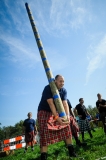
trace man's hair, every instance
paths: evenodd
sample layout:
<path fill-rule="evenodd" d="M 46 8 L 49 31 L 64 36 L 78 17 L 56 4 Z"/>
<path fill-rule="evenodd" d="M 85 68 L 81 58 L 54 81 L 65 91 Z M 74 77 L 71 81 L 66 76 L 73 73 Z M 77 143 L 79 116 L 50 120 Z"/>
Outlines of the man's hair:
<path fill-rule="evenodd" d="M 80 102 L 83 98 L 80 98 L 79 101 Z"/>
<path fill-rule="evenodd" d="M 31 114 L 32 116 L 32 112 L 28 112 L 27 116 L 29 116 Z"/>
<path fill-rule="evenodd" d="M 56 75 L 55 78 L 56 81 L 58 78 L 58 77 L 62 77 L 62 75 Z"/>
<path fill-rule="evenodd" d="M 97 96 L 101 96 L 100 92 L 99 94 L 98 92 Z"/>

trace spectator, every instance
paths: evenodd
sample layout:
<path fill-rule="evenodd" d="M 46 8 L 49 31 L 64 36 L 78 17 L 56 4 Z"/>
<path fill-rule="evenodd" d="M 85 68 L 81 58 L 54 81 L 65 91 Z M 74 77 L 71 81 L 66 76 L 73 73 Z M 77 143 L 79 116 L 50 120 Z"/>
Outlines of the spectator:
<path fill-rule="evenodd" d="M 104 99 L 102 99 L 102 97 L 100 93 L 97 94 L 98 100 L 96 102 L 96 106 L 99 112 L 99 117 L 103 124 L 104 128 L 104 132 L 106 135 L 106 100 Z"/>
<path fill-rule="evenodd" d="M 35 121 L 36 120 L 32 119 L 32 114 L 30 111 L 27 116 L 28 116 L 28 118 L 24 120 L 23 127 L 23 131 L 25 134 L 25 140 L 26 144 L 24 152 L 25 154 L 28 148 L 29 143 L 31 143 L 31 148 L 33 152 L 34 148 L 34 144 L 35 132 L 37 131 L 35 123 Z"/>
<path fill-rule="evenodd" d="M 99 120 L 100 119 L 100 115 L 98 111 L 96 114 L 96 119 Z"/>
<path fill-rule="evenodd" d="M 85 143 L 81 143 L 78 137 L 79 128 L 77 123 L 76 120 L 75 116 L 72 110 L 72 106 L 69 100 L 70 99 L 67 99 L 68 107 L 69 105 L 70 119 L 70 125 L 72 133 L 73 136 L 75 140 L 77 145 L 81 146 L 85 146 L 86 144 Z"/>
<path fill-rule="evenodd" d="M 83 104 L 84 104 L 84 102 L 83 98 L 80 98 L 79 100 L 79 104 L 77 105 L 76 106 L 74 110 L 75 114 L 77 114 L 79 117 L 79 125 L 82 136 L 82 140 L 84 141 L 84 131 L 88 131 L 88 132 L 90 136 L 91 139 L 93 137 L 91 133 L 91 130 L 89 122 L 87 118 L 85 117 L 89 115 L 91 117 L 90 115 Z"/>

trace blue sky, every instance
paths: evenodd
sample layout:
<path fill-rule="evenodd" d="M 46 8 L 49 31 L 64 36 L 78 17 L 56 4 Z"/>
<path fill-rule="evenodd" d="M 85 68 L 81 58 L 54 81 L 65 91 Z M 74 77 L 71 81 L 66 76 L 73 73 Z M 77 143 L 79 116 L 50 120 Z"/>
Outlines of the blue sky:
<path fill-rule="evenodd" d="M 21 120 L 27 119 L 27 114 L 30 110 L 33 114 L 33 118 L 35 119 L 37 114 L 37 109 L 42 93 L 44 86 L 48 84 L 48 82 L 43 66 L 33 33 L 30 24 L 25 6 L 25 1 L 29 4 L 45 50 L 53 75 L 62 74 L 65 79 L 65 88 L 67 89 L 68 95 L 73 107 L 73 109 L 78 102 L 79 98 L 83 97 L 85 102 L 85 106 L 92 105 L 94 108 L 97 97 L 97 92 L 101 93 L 103 98 L 106 99 L 106 7 L 106 0 L 85 0 L 35 0 L 19 0 L 1 0 L 0 3 L 0 123 L 2 123 L 2 126 L 14 125 Z"/>

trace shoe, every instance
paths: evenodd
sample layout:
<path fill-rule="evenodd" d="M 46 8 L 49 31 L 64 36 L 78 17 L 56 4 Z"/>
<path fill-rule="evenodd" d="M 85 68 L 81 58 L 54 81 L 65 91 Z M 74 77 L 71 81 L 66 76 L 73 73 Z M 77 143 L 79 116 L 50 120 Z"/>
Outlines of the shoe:
<path fill-rule="evenodd" d="M 75 152 L 71 152 L 73 153 L 69 156 L 72 157 L 77 157 L 77 154 Z"/>
<path fill-rule="evenodd" d="M 47 160 L 47 154 L 48 153 L 45 152 L 41 153 L 41 160 Z"/>
<path fill-rule="evenodd" d="M 74 149 L 73 145 L 69 146 L 68 145 L 69 155 L 71 157 L 77 157 L 77 155 Z"/>
<path fill-rule="evenodd" d="M 25 148 L 24 153 L 28 152 L 27 151 L 27 148 Z"/>
<path fill-rule="evenodd" d="M 34 151 L 34 148 L 31 148 L 32 151 Z"/>
<path fill-rule="evenodd" d="M 28 151 L 24 150 L 24 154 L 25 153 Z"/>

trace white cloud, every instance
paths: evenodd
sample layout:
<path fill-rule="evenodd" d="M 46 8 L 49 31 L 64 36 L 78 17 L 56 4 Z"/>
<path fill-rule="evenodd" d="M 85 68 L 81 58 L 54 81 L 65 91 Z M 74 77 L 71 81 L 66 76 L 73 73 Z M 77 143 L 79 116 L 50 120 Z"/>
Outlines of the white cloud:
<path fill-rule="evenodd" d="M 12 62 L 17 64 L 18 62 L 18 68 L 21 64 L 21 66 L 33 68 L 35 67 L 37 62 L 40 62 L 40 64 L 42 63 L 40 57 L 38 53 L 38 51 L 37 47 L 35 51 L 35 47 L 33 50 L 33 46 L 29 47 L 28 46 L 25 42 L 24 44 L 24 40 L 21 40 L 15 37 L 13 37 L 10 35 L 8 35 L 2 34 L 0 37 L 1 40 L 4 41 L 5 46 L 7 46 L 9 47 L 8 54 L 4 54 L 6 55 L 1 58 L 1 59 L 5 60 L 12 61 Z M 57 53 L 59 52 L 55 50 L 52 48 L 47 49 L 49 48 L 46 49 L 48 60 L 50 63 L 50 65 L 52 69 L 52 71 L 54 71 L 62 69 L 68 66 L 69 62 L 68 64 L 68 58 L 65 56 L 61 56 L 61 54 Z"/>
<path fill-rule="evenodd" d="M 91 51 L 87 57 L 89 61 L 89 62 L 87 69 L 86 80 L 86 84 L 88 83 L 90 76 L 94 73 L 92 72 L 96 72 L 94 71 L 100 68 L 105 66 L 106 64 L 106 34 L 101 41 L 100 41 L 98 45 L 93 47 L 93 46 L 91 47 L 90 45 Z"/>
<path fill-rule="evenodd" d="M 29 5 L 31 8 L 32 13 L 34 16 L 35 22 L 37 22 L 38 30 L 43 33 L 48 32 L 48 33 L 56 36 L 60 36 L 59 32 L 65 35 L 70 32 L 70 28 L 74 28 L 76 29 L 81 27 L 85 22 L 86 19 L 86 22 L 88 18 L 90 13 L 86 8 L 87 3 L 81 3 L 85 1 L 79 0 L 73 0 L 69 1 L 63 0 L 52 0 L 48 2 L 42 1 L 42 5 L 41 5 L 39 0 L 36 0 L 35 4 L 34 1 L 29 0 Z M 24 35 L 28 36 L 28 27 L 31 29 L 30 23 L 28 18 L 26 8 L 25 10 L 25 5 L 24 0 L 22 0 L 22 3 L 18 1 L 16 3 L 12 3 L 14 7 L 11 7 L 10 1 L 6 0 L 5 1 L 5 6 L 6 4 L 8 14 L 11 16 L 12 20 L 11 22 L 14 22 L 16 28 L 15 29 L 10 25 L 11 26 L 8 30 L 8 27 L 5 34 L 5 28 L 2 28 L 3 32 L 0 38 L 5 42 L 6 46 L 8 46 L 10 51 L 10 55 L 6 58 L 14 62 L 19 62 L 22 64 L 28 64 L 31 68 L 34 64 L 40 60 L 38 56 L 35 54 L 35 50 L 32 46 L 29 48 L 26 43 L 26 40 L 24 43 L 23 37 L 24 39 Z M 56 62 L 55 64 L 56 65 L 52 65 L 54 69 L 52 70 L 56 70 L 56 68 L 61 69 L 67 66 L 67 61 L 66 57 L 63 57 L 63 61 L 60 57 L 61 57 L 58 53 L 54 54 L 52 50 L 53 50 L 52 48 L 49 54 L 53 56 L 51 60 L 50 61 L 51 64 L 54 64 L 54 60 L 56 61 L 56 57 L 58 57 L 57 59 L 61 59 L 60 63 Z M 18 33 L 20 33 L 20 39 L 16 38 L 16 37 Z M 15 32 L 15 30 L 18 30 L 19 32 Z M 33 32 L 30 33 L 33 34 Z"/>
<path fill-rule="evenodd" d="M 0 14 L 4 15 L 2 19 L 3 19 L 3 23 L 4 21 L 6 26 L 7 25 L 9 24 L 9 27 L 6 29 L 8 30 L 10 29 L 14 31 L 16 30 L 20 32 L 18 33 L 24 34 L 31 29 L 29 23 L 28 25 L 28 21 L 26 21 L 26 16 L 28 16 L 24 13 L 26 13 L 25 7 L 25 3 L 24 5 L 23 1 L 10 2 L 11 1 L 5 0 L 4 1 L 6 8 L 6 13 L 5 10 L 1 11 Z M 13 28 L 14 26 L 15 24 L 15 28 Z M 11 6 L 12 4 L 12 8 Z M 10 20 L 11 18 L 11 22 Z"/>
<path fill-rule="evenodd" d="M 4 41 L 5 46 L 8 46 L 9 47 L 8 54 L 6 54 L 6 56 L 1 59 L 3 59 L 11 61 L 15 63 L 18 62 L 19 64 L 19 61 L 21 65 L 27 65 L 28 67 L 32 67 L 36 64 L 35 63 L 40 61 L 40 59 L 38 55 L 36 53 L 33 48 L 31 50 L 31 48 L 26 45 L 28 44 L 24 44 L 24 41 L 23 43 L 24 39 L 23 41 L 15 37 L 13 37 L 10 35 L 2 34 L 0 37 L 1 40 Z"/>
<path fill-rule="evenodd" d="M 57 71 L 67 67 L 67 65 L 68 67 L 70 63 L 68 61 L 68 57 L 65 56 L 58 53 L 58 51 L 51 49 L 47 49 L 48 56 L 47 54 L 48 60 L 50 63 L 51 70 L 54 72 L 55 71 Z"/>
<path fill-rule="evenodd" d="M 87 7 L 83 5 L 86 3 L 82 3 L 82 1 L 78 0 L 75 1 L 75 0 L 68 1 L 64 0 L 59 1 L 55 0 L 52 0 L 51 10 L 50 14 L 50 18 L 52 22 L 52 29 L 57 29 L 61 31 L 63 33 L 68 31 L 69 33 L 70 28 L 76 29 L 81 27 L 86 21 L 89 21 L 90 13 L 90 12 Z M 87 3 L 85 4 L 87 5 Z"/>
<path fill-rule="evenodd" d="M 58 36 L 61 34 L 67 35 L 70 31 L 70 29 L 78 29 L 87 22 L 89 22 L 92 18 L 91 14 L 90 7 L 87 2 L 80 0 L 73 0 L 69 1 L 63 0 L 56 0 L 46 1 L 42 1 L 42 6 L 39 0 L 36 0 L 36 3 L 33 2 L 35 1 L 29 1 L 29 5 L 36 23 L 38 28 L 43 34 L 45 33 L 44 30 L 50 34 L 51 35 Z"/>
<path fill-rule="evenodd" d="M 63 0 L 52 0 L 47 2 L 43 1 L 42 2 L 42 6 L 39 0 L 36 0 L 36 3 L 34 3 L 34 0 L 33 1 L 29 0 L 29 7 L 30 7 L 36 23 L 39 30 L 43 33 L 44 33 L 44 30 L 50 34 L 54 35 L 55 36 L 59 36 L 59 34 L 63 34 L 66 35 L 70 32 L 70 28 L 75 29 L 77 29 L 81 27 L 86 23 L 84 22 L 89 22 L 91 18 L 90 5 L 89 7 L 88 2 L 87 0 L 86 4 L 84 0 L 73 0 L 69 1 Z M 17 30 L 22 34 L 23 34 L 24 36 L 25 32 L 29 32 L 30 29 L 31 31 L 31 27 L 29 22 L 29 18 L 28 18 L 24 0 L 13 3 L 13 7 L 11 7 L 11 2 L 6 0 L 4 1 L 7 8 L 7 12 L 10 17 L 12 18 L 12 22 L 13 22 L 15 26 L 15 30 Z M 5 14 L 4 10 L 3 13 Z M 7 17 L 4 18 L 7 19 Z M 12 28 L 11 24 L 10 25 Z"/>

